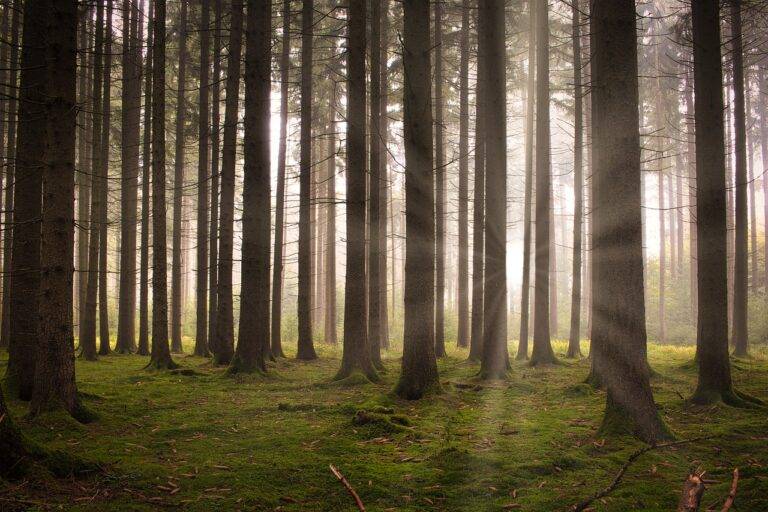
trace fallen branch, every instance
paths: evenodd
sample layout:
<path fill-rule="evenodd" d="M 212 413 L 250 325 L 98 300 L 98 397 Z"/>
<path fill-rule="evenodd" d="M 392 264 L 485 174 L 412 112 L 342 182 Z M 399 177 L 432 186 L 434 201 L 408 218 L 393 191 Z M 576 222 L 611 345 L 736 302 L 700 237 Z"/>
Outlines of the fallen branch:
<path fill-rule="evenodd" d="M 731 509 L 735 499 L 738 484 L 739 476 L 739 471 L 736 467 L 733 472 L 733 477 L 730 491 L 728 496 L 722 508 L 722 512 L 726 512 Z"/>
<path fill-rule="evenodd" d="M 358 509 L 361 512 L 365 512 L 365 508 L 363 503 L 358 495 L 352 487 L 347 480 L 333 464 L 329 465 L 331 471 L 334 475 L 344 486 L 349 493 L 354 499 Z"/>
<path fill-rule="evenodd" d="M 569 512 L 582 512 L 592 503 L 597 500 L 602 498 L 614 490 L 618 486 L 629 467 L 642 455 L 652 450 L 686 444 L 703 440 L 710 439 L 717 436 L 702 437 L 664 443 L 646 446 L 637 450 L 631 454 L 627 460 L 622 466 L 612 481 L 608 486 L 569 508 Z"/>
<path fill-rule="evenodd" d="M 703 479 L 702 480 L 703 473 L 698 474 L 694 472 L 688 476 L 684 485 L 681 498 L 676 512 L 697 512 L 700 506 L 701 500 L 704 494 L 705 486 Z"/>

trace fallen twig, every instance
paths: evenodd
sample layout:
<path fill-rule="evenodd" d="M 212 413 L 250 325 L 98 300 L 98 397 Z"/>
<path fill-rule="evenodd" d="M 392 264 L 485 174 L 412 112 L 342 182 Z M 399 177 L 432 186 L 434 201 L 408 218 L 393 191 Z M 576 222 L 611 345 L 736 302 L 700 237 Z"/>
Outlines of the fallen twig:
<path fill-rule="evenodd" d="M 733 472 L 733 477 L 730 491 L 728 496 L 722 508 L 722 512 L 726 512 L 731 509 L 735 499 L 736 495 L 739 477 L 739 471 L 736 467 Z"/>
<path fill-rule="evenodd" d="M 677 446 L 690 443 L 713 438 L 718 436 L 708 436 L 702 437 L 651 445 L 641 448 L 632 453 L 608 486 L 569 508 L 569 512 L 580 512 L 586 509 L 590 504 L 599 499 L 604 497 L 615 489 L 621 481 L 628 468 L 642 455 L 652 450 L 662 448 Z"/>
<path fill-rule="evenodd" d="M 333 464 L 329 465 L 331 471 L 334 475 L 344 486 L 355 501 L 359 511 L 361 512 L 365 512 L 365 508 L 363 503 L 358 495 L 346 479 L 341 473 Z"/>

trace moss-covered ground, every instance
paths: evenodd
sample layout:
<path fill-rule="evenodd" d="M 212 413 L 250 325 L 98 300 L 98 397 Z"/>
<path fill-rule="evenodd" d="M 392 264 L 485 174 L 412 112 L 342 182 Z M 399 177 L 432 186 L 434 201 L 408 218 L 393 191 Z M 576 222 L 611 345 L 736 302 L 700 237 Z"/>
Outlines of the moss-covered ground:
<path fill-rule="evenodd" d="M 318 362 L 282 360 L 270 366 L 269 376 L 229 376 L 203 359 L 175 355 L 176 361 L 195 372 L 174 373 L 145 371 L 146 357 L 115 355 L 77 364 L 78 383 L 86 404 L 101 417 L 97 422 L 83 426 L 59 414 L 30 420 L 25 417 L 26 405 L 10 403 L 16 421 L 31 438 L 49 448 L 61 449 L 98 463 L 103 469 L 90 477 L 64 480 L 37 474 L 26 479 L 0 483 L 0 510 L 216 510 L 355 511 L 354 502 L 328 468 L 332 463 L 344 474 L 370 511 L 491 511 L 495 510 L 562 511 L 608 484 L 630 454 L 643 444 L 629 438 L 602 438 L 597 433 L 606 396 L 582 383 L 590 367 L 587 359 L 546 368 L 532 368 L 515 361 L 507 381 L 484 385 L 472 380 L 478 366 L 465 362 L 466 352 L 455 349 L 439 364 L 443 392 L 415 403 L 398 400 L 391 392 L 399 372 L 399 360 L 391 353 L 381 382 L 373 384 L 353 380 L 342 385 L 330 382 L 339 367 L 340 349 L 320 345 Z M 678 439 L 717 436 L 694 443 L 654 450 L 638 458 L 615 490 L 592 506 L 599 511 L 674 510 L 687 472 L 699 467 L 710 481 L 703 502 L 705 507 L 723 504 L 735 466 L 742 472 L 736 500 L 736 511 L 768 511 L 768 412 L 717 405 L 699 408 L 683 401 L 694 391 L 696 376 L 692 349 L 650 345 L 649 358 L 657 373 L 652 383 L 661 414 Z M 768 350 L 755 348 L 751 359 L 733 361 L 734 380 L 739 389 L 768 401 Z M 562 358 L 566 344 L 558 343 L 555 350 Z"/>

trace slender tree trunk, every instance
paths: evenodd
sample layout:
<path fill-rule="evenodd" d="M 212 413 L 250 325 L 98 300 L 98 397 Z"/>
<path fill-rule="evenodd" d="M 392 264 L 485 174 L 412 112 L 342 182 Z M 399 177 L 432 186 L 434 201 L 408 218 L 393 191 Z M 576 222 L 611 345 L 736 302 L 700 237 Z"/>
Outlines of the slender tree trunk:
<path fill-rule="evenodd" d="M 573 358 L 581 356 L 580 342 L 581 332 L 582 245 L 583 193 L 583 111 L 582 107 L 583 97 L 581 81 L 581 41 L 580 24 L 581 26 L 579 0 L 573 0 L 572 9 L 572 28 L 574 83 L 574 193 L 575 199 L 573 229 L 573 251 L 570 330 L 569 337 L 569 343 L 566 357 Z"/>
<path fill-rule="evenodd" d="M 144 128 L 142 154 L 142 204 L 141 229 L 139 313 L 139 340 L 137 353 L 144 356 L 149 355 L 149 308 L 148 304 L 149 290 L 149 240 L 151 200 L 150 195 L 151 167 L 152 120 L 153 76 L 153 13 L 154 9 L 153 0 L 149 0 L 147 28 L 147 51 L 145 68 L 144 115 Z"/>
<path fill-rule="evenodd" d="M 550 307 L 551 295 L 550 280 L 554 278 L 550 273 L 550 261 L 552 245 L 550 239 L 552 233 L 550 222 L 552 218 L 550 214 L 552 193 L 550 161 L 550 136 L 549 45 L 548 7 L 540 2 L 536 10 L 536 41 L 537 45 L 536 64 L 537 79 L 536 104 L 536 179 L 535 260 L 534 335 L 531 365 L 548 364 L 556 361 L 550 338 Z"/>
<path fill-rule="evenodd" d="M 759 108 L 760 114 L 761 144 L 761 159 L 763 171 L 763 177 L 762 182 L 764 214 L 763 218 L 764 234 L 764 264 L 763 273 L 765 292 L 768 293 L 768 179 L 766 179 L 766 172 L 768 172 L 768 74 L 768 66 L 763 65 L 760 70 L 760 80 L 759 84 L 760 98 Z"/>
<path fill-rule="evenodd" d="M 593 140 L 596 147 L 593 192 L 594 207 L 593 256 L 594 302 L 601 313 L 594 315 L 592 331 L 593 355 L 607 389 L 607 402 L 601 431 L 606 433 L 619 432 L 633 434 L 650 444 L 671 437 L 658 413 L 652 394 L 646 357 L 645 307 L 643 287 L 642 220 L 640 198 L 641 177 L 638 99 L 638 79 L 635 2 L 628 0 L 599 0 L 591 3 L 591 25 L 593 117 Z"/>
<path fill-rule="evenodd" d="M 666 216 L 665 207 L 664 169 L 663 144 L 661 137 L 657 135 L 659 138 L 659 155 L 658 160 L 659 164 L 657 181 L 658 199 L 659 241 L 659 299 L 658 312 L 659 324 L 658 343 L 666 343 L 666 311 L 665 307 L 666 301 L 666 276 L 667 272 L 666 267 L 666 225 L 665 220 Z M 663 115 L 659 109 L 662 108 L 661 102 L 657 102 L 657 130 L 663 130 Z M 660 83 L 657 94 L 661 94 Z"/>
<path fill-rule="evenodd" d="M 165 140 L 165 72 L 166 60 L 165 56 L 166 40 L 165 26 L 166 22 L 166 0 L 155 0 L 153 24 L 152 97 L 152 230 L 153 234 L 152 269 L 152 292 L 153 296 L 152 321 L 152 341 L 150 367 L 161 369 L 171 369 L 177 366 L 171 358 L 168 336 L 167 256 L 166 225 L 166 198 L 165 187 L 166 183 L 165 156 L 166 149 Z"/>
<path fill-rule="evenodd" d="M 749 196 L 749 225 L 752 228 L 748 230 L 750 238 L 749 251 L 750 273 L 750 282 L 753 290 L 757 290 L 759 285 L 757 255 L 759 251 L 757 244 L 757 223 L 755 202 L 756 200 L 754 164 L 754 140 L 751 128 L 752 123 L 751 106 L 751 94 L 748 74 L 745 79 L 746 127 L 747 132 L 748 182 L 749 186 L 748 190 Z"/>
<path fill-rule="evenodd" d="M 732 342 L 734 346 L 734 355 L 742 357 L 748 354 L 748 298 L 747 294 L 748 282 L 748 245 L 747 234 L 748 230 L 746 132 L 745 109 L 745 93 L 741 13 L 741 0 L 733 0 L 730 4 L 732 32 L 733 79 L 734 99 L 735 152 L 735 247 L 733 309 Z"/>
<path fill-rule="evenodd" d="M 366 309 L 365 226 L 366 188 L 365 177 L 366 111 L 365 66 L 366 44 L 366 0 L 350 0 L 348 16 L 347 135 L 346 189 L 347 234 L 343 348 L 341 367 L 335 378 L 339 380 L 350 377 L 354 372 L 360 372 L 371 380 L 379 380 L 368 339 L 371 330 L 367 330 L 366 321 L 370 314 Z M 378 233 L 373 231 L 378 220 L 378 211 L 372 213 L 376 218 L 372 220 L 370 244 L 378 247 Z M 371 254 L 370 267 L 378 267 L 378 253 Z M 368 297 L 374 302 L 379 299 L 378 291 L 372 289 Z M 371 199 L 378 201 L 378 190 L 371 189 Z M 378 180 L 378 161 L 372 170 Z M 378 273 L 375 280 L 368 281 L 374 287 L 378 285 Z M 377 315 L 379 304 L 375 304 Z M 377 109 L 373 115 L 378 115 Z M 373 334 L 378 335 L 378 329 Z"/>
<path fill-rule="evenodd" d="M 526 94 L 526 103 L 525 164 L 524 221 L 523 261 L 522 272 L 521 301 L 521 318 L 517 360 L 524 360 L 528 358 L 530 292 L 530 273 L 531 227 L 533 192 L 533 153 L 535 122 L 535 98 L 536 92 L 535 83 L 536 35 L 536 0 L 529 0 L 528 69 L 528 74 Z"/>
<path fill-rule="evenodd" d="M 404 122 L 406 217 L 406 245 L 404 299 L 404 331 L 402 369 L 395 391 L 398 396 L 408 399 L 418 399 L 440 386 L 434 348 L 435 324 L 435 289 L 434 284 L 435 254 L 434 172 L 430 72 L 430 57 L 429 2 L 425 0 L 404 0 L 403 59 L 405 85 L 403 89 Z"/>
<path fill-rule="evenodd" d="M 241 311 L 239 329 L 239 341 L 230 368 L 230 373 L 247 372 L 266 372 L 266 358 L 270 350 L 269 339 L 270 289 L 270 224 L 271 220 L 270 161 L 271 16 L 271 2 L 267 0 L 248 0 L 246 38 L 244 146 L 243 238 Z"/>
<path fill-rule="evenodd" d="M 15 96 L 15 91 L 6 91 L 6 85 L 8 82 L 8 73 L 10 66 L 8 60 L 9 45 L 6 43 L 10 40 L 9 31 L 9 23 L 12 16 L 10 12 L 11 4 L 9 1 L 2 4 L 0 12 L 0 35 L 3 43 L 0 47 L 0 97 L 5 101 L 12 92 Z M 5 168 L 7 163 L 4 158 L 5 152 L 6 112 L 4 108 L 0 113 L 0 189 L 2 189 Z M 10 115 L 8 117 L 8 125 L 13 121 Z M 0 196 L 0 212 L 2 209 L 2 196 Z"/>
<path fill-rule="evenodd" d="M 233 290 L 232 285 L 233 261 L 235 170 L 237 146 L 237 132 L 240 80 L 240 65 L 242 46 L 242 24 L 243 0 L 233 0 L 231 8 L 231 20 L 226 88 L 226 96 L 222 154 L 219 248 L 218 309 L 216 324 L 217 332 L 214 357 L 215 364 L 224 365 L 231 363 L 234 352 Z"/>
<path fill-rule="evenodd" d="M 211 135 L 211 191 L 210 202 L 209 261 L 208 270 L 209 276 L 208 337 L 209 349 L 214 355 L 217 351 L 216 345 L 217 335 L 216 321 L 218 310 L 218 266 L 219 262 L 218 251 L 219 217 L 220 141 L 220 90 L 221 68 L 221 35 L 222 13 L 222 0 L 214 0 L 214 47 L 213 74 L 211 87 L 212 115 L 210 137 Z"/>
<path fill-rule="evenodd" d="M 486 61 L 485 105 L 494 105 L 485 114 L 486 154 L 487 160 L 485 185 L 486 189 L 485 246 L 483 353 L 481 361 L 480 376 L 484 379 L 496 379 L 504 377 L 509 366 L 507 340 L 506 216 L 507 212 L 506 193 L 507 189 L 506 168 L 506 92 L 505 17 L 503 0 L 481 0 L 479 13 L 480 21 L 480 51 Z"/>
<path fill-rule="evenodd" d="M 317 358 L 313 344 L 311 314 L 312 283 L 310 206 L 312 159 L 311 143 L 312 139 L 312 108 L 313 22 L 314 0 L 302 0 L 301 86 L 300 171 L 299 243 L 298 270 L 298 359 L 311 360 Z"/>
<path fill-rule="evenodd" d="M 434 10 L 434 30 L 435 72 L 434 76 L 435 86 L 435 160 L 436 194 L 435 198 L 436 234 L 435 310 L 435 351 L 437 357 L 445 357 L 445 249 L 445 207 L 446 171 L 444 142 L 443 87 L 442 27 L 443 9 L 442 0 L 436 0 Z"/>
<path fill-rule="evenodd" d="M 179 57 L 175 128 L 176 132 L 174 167 L 172 256 L 171 303 L 171 352 L 179 353 L 183 352 L 182 341 L 182 232 L 183 200 L 185 165 L 184 156 L 185 135 L 184 131 L 186 106 L 185 101 L 187 21 L 187 0 L 180 0 Z"/>
<path fill-rule="evenodd" d="M 698 249 L 697 222 L 697 202 L 696 197 L 697 193 L 696 178 L 695 123 L 694 115 L 693 92 L 694 88 L 693 79 L 693 74 L 690 70 L 686 76 L 686 83 L 685 98 L 686 106 L 687 140 L 686 150 L 687 156 L 688 199 L 689 203 L 688 214 L 691 227 L 690 232 L 690 283 L 691 313 L 695 323 L 698 316 L 698 289 L 697 285 L 698 263 L 697 253 Z"/>
<path fill-rule="evenodd" d="M 469 270 L 468 191 L 469 128 L 469 22 L 470 0 L 462 0 L 461 11 L 459 98 L 459 196 L 458 229 L 459 244 L 458 291 L 458 320 L 457 345 L 461 347 L 469 347 L 469 305 L 468 274 Z"/>
<path fill-rule="evenodd" d="M 326 305 L 324 330 L 326 343 L 335 345 L 337 341 L 336 277 L 336 156 L 337 152 L 335 131 L 337 126 L 336 122 L 337 96 L 337 82 L 333 83 L 329 104 L 328 143 L 327 182 L 327 192 L 328 200 L 326 234 L 326 241 L 327 245 L 325 253 L 326 257 L 325 265 L 326 269 L 325 299 Z"/>
<path fill-rule="evenodd" d="M 210 129 L 210 111 L 209 107 L 210 87 L 209 79 L 210 57 L 210 0 L 202 0 L 201 8 L 200 37 L 200 81 L 199 104 L 199 127 L 197 231 L 196 308 L 196 332 L 194 354 L 205 358 L 209 355 L 208 342 L 208 270 L 205 265 L 208 261 L 208 244 L 209 240 L 208 227 L 208 202 L 209 196 L 208 185 Z"/>
<path fill-rule="evenodd" d="M 381 150 L 380 167 L 381 188 L 380 201 L 379 271 L 380 279 L 379 289 L 380 297 L 379 301 L 380 311 L 380 342 L 382 348 L 388 349 L 390 345 L 389 334 L 388 281 L 387 241 L 389 237 L 388 223 L 392 221 L 392 212 L 389 205 L 391 197 L 391 182 L 387 167 L 388 157 L 388 90 L 389 86 L 388 73 L 389 21 L 389 12 L 390 4 L 389 0 L 381 0 L 381 33 L 380 56 L 380 108 L 378 133 Z M 394 259 L 390 264 L 394 266 Z"/>

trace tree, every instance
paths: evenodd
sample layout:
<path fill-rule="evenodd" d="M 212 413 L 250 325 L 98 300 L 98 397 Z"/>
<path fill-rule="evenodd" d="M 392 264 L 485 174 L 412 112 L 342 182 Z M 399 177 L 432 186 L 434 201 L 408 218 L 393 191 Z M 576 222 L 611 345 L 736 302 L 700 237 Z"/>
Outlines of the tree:
<path fill-rule="evenodd" d="M 436 241 L 435 298 L 435 351 L 437 357 L 446 357 L 445 346 L 445 205 L 446 171 L 444 141 L 443 72 L 443 55 L 442 27 L 443 9 L 442 0 L 435 1 L 434 13 L 435 87 L 435 170 L 436 179 L 435 216 Z"/>
<path fill-rule="evenodd" d="M 226 96 L 222 156 L 219 247 L 218 310 L 216 321 L 217 334 L 214 350 L 214 363 L 221 365 L 230 364 L 234 351 L 233 289 L 232 284 L 233 261 L 235 170 L 237 146 L 237 131 L 240 77 L 240 65 L 242 46 L 242 24 L 243 0 L 233 0 L 231 7 L 231 23 L 229 41 L 229 52 L 227 69 Z"/>
<path fill-rule="evenodd" d="M 768 166 L 768 70 L 768 66 L 764 64 L 760 69 L 759 78 L 759 83 L 760 99 L 759 103 L 760 119 L 761 145 L 761 160 L 763 163 L 764 174 Z M 768 243 L 765 242 L 768 240 L 768 230 L 766 230 L 764 244 L 764 285 L 767 294 L 768 292 Z M 764 225 L 768 227 L 768 200 L 764 200 L 768 197 L 768 179 L 763 178 L 762 182 L 763 186 L 764 210 Z"/>
<path fill-rule="evenodd" d="M 285 206 L 285 192 L 286 170 L 288 106 L 290 79 L 290 54 L 291 38 L 290 34 L 291 12 L 291 0 L 283 0 L 280 69 L 280 128 L 277 169 L 276 208 L 272 300 L 271 352 L 274 357 L 285 357 L 282 347 L 281 330 L 284 256 Z"/>
<path fill-rule="evenodd" d="M 607 390 L 606 408 L 601 430 L 607 433 L 618 431 L 631 433 L 650 444 L 671 437 L 657 411 L 650 386 L 649 371 L 645 357 L 646 351 L 645 309 L 643 283 L 642 224 L 640 197 L 641 178 L 638 97 L 638 77 L 635 3 L 629 0 L 599 0 L 591 4 L 592 91 L 593 99 L 592 135 L 595 146 L 593 179 L 593 286 L 592 355 Z"/>
<path fill-rule="evenodd" d="M 536 171 L 535 252 L 534 318 L 534 331 L 533 346 L 530 363 L 533 366 L 543 364 L 551 364 L 556 362 L 550 339 L 550 305 L 551 297 L 550 281 L 554 277 L 550 275 L 551 239 L 552 234 L 551 225 L 552 191 L 550 161 L 550 108 L 549 37 L 548 6 L 544 3 L 539 3 L 536 10 L 536 89 L 536 138 L 535 149 Z"/>
<path fill-rule="evenodd" d="M 388 262 L 387 258 L 388 222 L 392 222 L 392 212 L 389 207 L 389 202 L 391 194 L 391 182 L 388 172 L 388 96 L 389 81 L 388 76 L 388 52 L 390 32 L 389 27 L 389 0 L 381 0 L 381 20 L 380 24 L 381 38 L 379 63 L 380 71 L 380 89 L 378 137 L 381 149 L 380 168 L 380 190 L 379 227 L 379 276 L 380 338 L 381 348 L 389 349 L 389 328 L 388 287 L 387 276 Z M 391 263 L 393 271 L 395 263 L 393 259 Z M 394 278 L 393 280 L 393 300 L 394 298 Z"/>
<path fill-rule="evenodd" d="M 138 9 L 136 4 L 123 0 L 123 44 L 122 61 L 123 83 L 122 97 L 123 109 L 121 128 L 121 226 L 120 280 L 117 342 L 116 351 L 120 353 L 130 353 L 136 349 L 135 336 L 136 277 L 137 195 L 138 191 L 139 155 L 140 107 L 141 96 L 138 33 Z"/>
<path fill-rule="evenodd" d="M 196 291 L 196 332 L 194 354 L 205 358 L 209 355 L 208 344 L 208 270 L 205 265 L 208 261 L 208 183 L 210 131 L 210 114 L 209 105 L 210 87 L 209 78 L 210 56 L 210 0 L 203 0 L 201 5 L 200 40 L 200 77 L 199 112 L 198 189 L 197 248 Z"/>
<path fill-rule="evenodd" d="M 230 373 L 259 371 L 266 372 L 265 356 L 269 354 L 270 272 L 270 224 L 271 220 L 270 161 L 271 16 L 271 2 L 267 0 L 249 0 L 247 9 L 245 85 L 244 152 L 243 229 L 241 312 L 239 330 L 239 340 L 235 354 L 229 369 Z"/>
<path fill-rule="evenodd" d="M 218 266 L 219 262 L 218 249 L 219 218 L 220 142 L 220 89 L 221 67 L 221 45 L 222 0 L 214 0 L 214 33 L 213 48 L 214 52 L 213 71 L 211 90 L 212 114 L 210 135 L 211 139 L 211 178 L 209 260 L 208 270 L 209 276 L 208 335 L 208 347 L 211 352 L 216 353 L 215 345 L 217 338 L 217 331 L 216 322 L 218 311 Z"/>
<path fill-rule="evenodd" d="M 480 52 L 485 60 L 485 105 L 494 105 L 485 112 L 486 160 L 485 199 L 486 203 L 485 228 L 485 247 L 483 352 L 481 361 L 480 376 L 486 380 L 504 378 L 509 366 L 507 339 L 506 218 L 506 99 L 505 95 L 506 87 L 505 23 L 504 2 L 500 0 L 481 0 L 479 15 L 481 19 Z"/>
<path fill-rule="evenodd" d="M 419 399 L 427 393 L 440 388 L 434 347 L 435 325 L 435 291 L 434 282 L 435 260 L 435 232 L 432 115 L 431 110 L 429 4 L 428 0 L 404 0 L 403 61 L 405 77 L 403 100 L 404 140 L 406 164 L 405 186 L 406 200 L 406 245 L 404 303 L 404 329 L 402 371 L 394 392 L 399 396 L 408 399 Z"/>
<path fill-rule="evenodd" d="M 334 82 L 330 92 L 328 130 L 327 189 L 328 204 L 327 208 L 326 241 L 327 245 L 325 253 L 326 280 L 325 289 L 326 296 L 325 321 L 324 330 L 326 343 L 335 345 L 337 341 L 336 277 L 336 156 L 337 152 L 335 132 L 336 128 L 337 92 L 337 82 Z"/>
<path fill-rule="evenodd" d="M 171 357 L 168 339 L 168 315 L 166 233 L 165 154 L 165 97 L 166 35 L 165 31 L 166 17 L 166 0 L 155 0 L 153 24 L 152 99 L 152 230 L 153 234 L 152 269 L 153 292 L 152 323 L 152 337 L 151 356 L 149 367 L 160 369 L 172 369 L 178 367 Z"/>
<path fill-rule="evenodd" d="M 312 281 L 310 203 L 312 162 L 312 84 L 313 26 L 314 0 L 303 0 L 302 5 L 301 79 L 300 122 L 300 193 L 299 219 L 298 294 L 298 359 L 312 360 L 317 358 L 313 344 L 311 313 Z"/>
<path fill-rule="evenodd" d="M 533 156 L 535 108 L 535 93 L 536 25 L 536 5 L 535 0 L 529 0 L 528 63 L 528 70 L 526 96 L 525 164 L 524 228 L 521 298 L 521 318 L 517 360 L 524 360 L 528 358 L 530 294 L 530 267 L 532 199 L 533 193 Z"/>
<path fill-rule="evenodd" d="M 347 105 L 347 188 L 346 192 L 347 234 L 343 346 L 342 366 L 334 379 L 339 380 L 347 378 L 359 371 L 371 380 L 378 380 L 368 336 L 372 331 L 367 331 L 366 308 L 365 208 L 366 204 L 365 134 L 366 102 L 365 79 L 366 25 L 366 0 L 349 0 L 348 22 Z M 372 220 L 370 244 L 378 246 L 378 234 Z M 369 310 L 378 299 L 378 293 L 371 290 L 368 297 L 372 302 Z M 368 261 L 370 266 L 378 266 L 378 253 L 375 260 Z M 376 116 L 378 105 L 371 109 Z M 378 274 L 375 282 L 369 281 L 373 285 L 378 285 Z M 373 316 L 378 316 L 378 303 Z M 378 167 L 372 171 L 378 177 Z M 378 200 L 378 190 L 375 190 L 375 199 Z M 372 188 L 370 199 L 374 199 L 374 193 Z M 373 334 L 378 335 L 378 324 Z"/>
<path fill-rule="evenodd" d="M 462 11 L 460 39 L 460 78 L 459 90 L 460 95 L 459 148 L 459 202 L 458 225 L 459 247 L 458 290 L 458 322 L 457 345 L 461 347 L 469 347 L 469 318 L 468 275 L 469 270 L 468 225 L 468 171 L 469 149 L 469 76 L 469 20 L 470 4 L 469 0 L 462 0 L 461 7 Z"/>
<path fill-rule="evenodd" d="M 732 36 L 731 40 L 733 61 L 734 116 L 735 188 L 735 253 L 733 285 L 732 322 L 732 342 L 734 346 L 734 356 L 745 357 L 748 352 L 748 251 L 747 168 L 746 141 L 745 96 L 741 11 L 742 5 L 741 0 L 730 0 L 730 8 Z"/>
<path fill-rule="evenodd" d="M 580 323 L 581 308 L 582 232 L 583 204 L 583 112 L 582 108 L 583 96 L 581 81 L 581 44 L 579 0 L 573 0 L 572 9 L 572 36 L 574 79 L 574 193 L 575 197 L 574 214 L 574 232 L 572 274 L 571 319 L 568 348 L 566 357 L 573 358 L 581 356 L 580 341 L 581 332 Z"/>
<path fill-rule="evenodd" d="M 176 130 L 174 168 L 172 252 L 171 305 L 171 350 L 178 353 L 183 352 L 181 319 L 182 309 L 182 218 L 185 165 L 184 157 L 185 141 L 184 127 L 185 123 L 185 99 L 187 22 L 187 0 L 180 0 L 179 39 L 176 107 L 175 130 Z"/>

